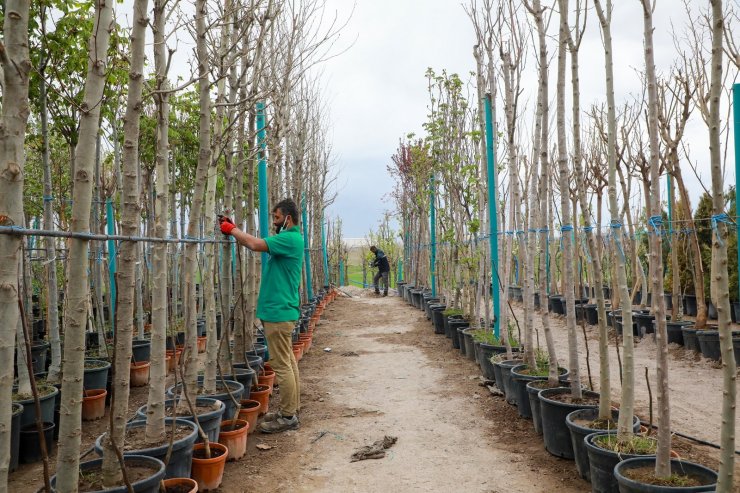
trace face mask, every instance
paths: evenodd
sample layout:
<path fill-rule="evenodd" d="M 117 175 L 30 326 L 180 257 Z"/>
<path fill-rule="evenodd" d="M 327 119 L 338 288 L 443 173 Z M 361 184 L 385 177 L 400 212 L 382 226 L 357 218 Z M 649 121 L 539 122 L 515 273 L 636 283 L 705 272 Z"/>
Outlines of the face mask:
<path fill-rule="evenodd" d="M 276 234 L 278 234 L 285 228 L 287 221 L 287 216 L 284 220 L 283 224 L 281 225 L 276 226 L 275 229 Z"/>

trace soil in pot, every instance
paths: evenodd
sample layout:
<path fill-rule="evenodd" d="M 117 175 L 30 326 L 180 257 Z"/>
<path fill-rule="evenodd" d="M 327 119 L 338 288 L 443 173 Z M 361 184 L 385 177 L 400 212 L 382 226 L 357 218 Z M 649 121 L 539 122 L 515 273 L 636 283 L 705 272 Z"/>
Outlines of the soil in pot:
<path fill-rule="evenodd" d="M 124 458 L 127 475 L 135 493 L 159 493 L 160 483 L 165 475 L 165 467 L 163 461 L 150 457 L 129 455 Z M 80 463 L 80 480 L 78 484 L 78 491 L 83 492 L 128 493 L 127 485 L 123 484 L 106 490 L 102 483 L 102 458 L 91 461 Z M 51 486 L 54 491 L 56 484 L 56 476 L 51 477 Z"/>
<path fill-rule="evenodd" d="M 614 475 L 618 483 L 620 492 L 629 493 L 651 493 L 706 492 L 715 491 L 718 477 L 716 472 L 701 465 L 678 459 L 671 459 L 671 469 L 672 475 L 668 478 L 655 478 L 655 458 L 639 457 L 620 462 L 614 469 Z"/>
<path fill-rule="evenodd" d="M 199 424 L 210 441 L 217 441 L 219 433 L 221 421 L 226 408 L 224 404 L 220 400 L 208 397 L 198 397 L 195 402 L 195 410 L 197 414 Z M 183 419 L 194 423 L 195 421 L 188 407 L 184 410 L 177 409 L 177 418 Z M 167 399 L 164 404 L 165 406 L 165 414 L 170 417 L 176 412 L 173 409 L 174 399 Z M 147 406 L 146 404 L 138 409 L 136 417 L 141 420 L 146 420 Z M 199 435 L 195 443 L 202 441 Z"/>
<path fill-rule="evenodd" d="M 210 459 L 206 455 L 205 444 L 200 444 L 196 445 L 193 451 L 192 468 L 192 472 L 191 476 L 198 484 L 198 491 L 202 491 L 213 490 L 219 487 L 222 481 L 225 464 L 228 454 L 228 449 L 224 445 L 217 443 L 210 443 Z"/>
<path fill-rule="evenodd" d="M 561 458 L 574 459 L 574 453 L 571 442 L 569 430 L 565 423 L 566 417 L 570 412 L 580 409 L 595 408 L 598 404 L 599 393 L 583 390 L 583 398 L 577 402 L 573 401 L 570 387 L 561 387 L 551 389 L 544 389 L 539 394 L 543 436 L 545 448 L 551 454 Z"/>
<path fill-rule="evenodd" d="M 32 423 L 21 427 L 20 432 L 20 447 L 19 454 L 20 462 L 27 464 L 38 462 L 42 459 L 42 451 L 39 432 L 36 423 Z M 47 452 L 50 453 L 52 449 L 55 424 L 52 422 L 42 422 L 43 433 Z"/>
<path fill-rule="evenodd" d="M 219 436 L 219 442 L 228 448 L 228 461 L 241 459 L 246 454 L 247 438 L 249 427 L 248 421 L 240 419 L 234 420 L 226 420 L 221 422 L 221 430 Z"/>
<path fill-rule="evenodd" d="M 190 478 L 172 478 L 163 481 L 164 493 L 197 493 L 198 489 L 198 485 L 196 481 Z"/>
<path fill-rule="evenodd" d="M 131 422 L 126 425 L 125 445 L 123 450 L 124 456 L 135 455 L 141 455 L 158 459 L 164 460 L 170 445 L 170 440 L 172 436 L 172 452 L 165 471 L 165 478 L 184 477 L 190 477 L 193 447 L 198 434 L 196 424 L 183 419 L 175 419 L 174 437 L 172 433 L 173 418 L 165 418 L 166 439 L 160 444 L 150 444 L 146 439 L 145 434 L 146 422 L 140 420 Z M 97 438 L 94 446 L 96 452 L 99 456 L 103 455 L 102 441 L 106 438 L 106 433 Z"/>
<path fill-rule="evenodd" d="M 590 482 L 590 466 L 588 458 L 588 454 L 584 442 L 584 437 L 597 431 L 603 431 L 611 433 L 616 433 L 619 415 L 619 410 L 613 409 L 611 413 L 611 420 L 597 420 L 599 412 L 597 408 L 592 409 L 583 409 L 574 411 L 568 414 L 566 418 L 566 425 L 570 431 L 571 441 L 573 448 L 577 471 L 582 478 Z M 637 433 L 640 429 L 640 421 L 638 417 L 634 415 L 633 420 L 633 432 Z"/>
<path fill-rule="evenodd" d="M 202 386 L 202 375 L 197 378 L 199 383 L 198 392 L 198 397 L 208 397 L 222 401 L 226 407 L 224 412 L 223 419 L 233 419 L 236 412 L 236 404 L 242 397 L 244 389 L 243 385 L 237 381 L 229 380 L 223 380 L 217 379 L 216 384 L 216 394 L 206 394 Z M 168 397 L 173 397 L 181 392 L 181 384 L 177 384 L 176 386 L 172 386 L 167 389 L 167 393 Z M 227 386 L 228 390 L 224 387 Z"/>
<path fill-rule="evenodd" d="M 614 447 L 617 442 L 616 434 L 603 432 L 596 432 L 585 436 L 584 443 L 588 456 L 590 471 L 590 477 L 592 485 L 592 491 L 602 493 L 619 493 L 619 487 L 614 474 L 614 467 L 623 460 L 632 458 L 650 456 L 655 454 L 656 443 L 655 439 L 637 435 L 631 440 L 629 447 Z"/>
<path fill-rule="evenodd" d="M 83 390 L 82 417 L 83 421 L 90 421 L 102 418 L 105 414 L 105 405 L 107 393 L 107 389 L 91 389 L 87 390 Z"/>

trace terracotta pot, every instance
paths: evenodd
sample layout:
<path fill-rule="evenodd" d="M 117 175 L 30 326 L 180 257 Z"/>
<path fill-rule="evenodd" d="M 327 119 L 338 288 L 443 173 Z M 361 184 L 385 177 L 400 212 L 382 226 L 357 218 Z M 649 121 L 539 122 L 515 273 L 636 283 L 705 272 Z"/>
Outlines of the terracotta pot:
<path fill-rule="evenodd" d="M 180 358 L 183 350 L 167 350 L 166 354 L 170 359 L 168 362 L 168 371 L 172 372 L 175 371 L 179 364 Z"/>
<path fill-rule="evenodd" d="M 210 442 L 211 459 L 196 457 L 198 451 L 205 449 L 205 443 L 198 443 L 194 445 L 193 451 L 194 453 L 192 461 L 191 477 L 198 483 L 198 491 L 214 490 L 219 487 L 222 481 L 225 464 L 229 452 L 227 447 L 219 443 Z"/>
<path fill-rule="evenodd" d="M 105 404 L 107 393 L 106 389 L 91 389 L 83 391 L 82 418 L 85 421 L 96 420 L 102 418 L 105 414 Z"/>
<path fill-rule="evenodd" d="M 269 372 L 274 372 L 274 370 L 269 363 L 264 363 L 263 367 L 264 371 Z"/>
<path fill-rule="evenodd" d="M 241 458 L 246 454 L 247 448 L 247 437 L 250 426 L 248 421 L 240 419 L 234 420 L 226 420 L 222 421 L 220 426 L 219 443 L 227 447 L 228 451 L 228 460 L 237 460 Z"/>
<path fill-rule="evenodd" d="M 198 489 L 198 484 L 195 480 L 188 478 L 171 478 L 163 481 L 164 489 L 164 493 L 168 493 L 174 491 L 182 492 L 183 491 L 187 491 L 187 493 L 197 493 Z M 185 490 L 185 488 L 190 488 L 189 490 Z"/>
<path fill-rule="evenodd" d="M 297 362 L 301 360 L 303 355 L 304 345 L 303 343 L 293 343 L 293 351 Z"/>
<path fill-rule="evenodd" d="M 253 433 L 256 429 L 256 424 L 261 407 L 261 403 L 256 400 L 248 399 L 246 400 L 241 400 L 240 403 L 241 407 L 239 412 L 238 419 L 247 421 L 249 423 L 248 434 Z"/>
<path fill-rule="evenodd" d="M 259 384 L 255 387 L 254 385 L 251 389 L 250 395 L 250 399 L 254 400 L 260 403 L 259 417 L 265 414 L 268 412 L 269 406 L 270 386 Z"/>
<path fill-rule="evenodd" d="M 172 358 L 168 355 L 165 356 L 165 362 L 166 374 L 167 376 L 170 372 L 170 362 Z"/>
<path fill-rule="evenodd" d="M 258 383 L 264 385 L 268 385 L 270 388 L 270 393 L 272 393 L 274 384 L 275 376 L 275 372 L 270 370 L 263 370 L 258 376 Z"/>
<path fill-rule="evenodd" d="M 304 334 L 306 335 L 300 335 L 299 338 L 299 342 L 303 343 L 304 345 L 304 353 L 308 352 L 311 346 L 312 340 L 312 336 L 308 334 Z"/>
<path fill-rule="evenodd" d="M 130 365 L 130 387 L 139 387 L 146 386 L 149 381 L 150 366 L 150 362 L 146 361 L 147 362 L 132 362 Z"/>
<path fill-rule="evenodd" d="M 197 349 L 198 353 L 204 353 L 206 350 L 207 336 L 202 336 L 204 337 L 198 337 L 197 340 Z"/>

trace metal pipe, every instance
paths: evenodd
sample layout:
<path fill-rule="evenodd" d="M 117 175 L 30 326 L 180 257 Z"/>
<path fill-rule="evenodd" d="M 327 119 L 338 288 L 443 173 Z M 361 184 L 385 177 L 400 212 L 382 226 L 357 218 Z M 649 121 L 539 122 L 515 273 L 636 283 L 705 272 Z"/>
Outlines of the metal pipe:
<path fill-rule="evenodd" d="M 324 284 L 328 289 L 329 283 L 329 272 L 327 250 L 326 241 L 326 237 L 325 222 L 323 216 L 321 222 L 322 244 L 322 250 L 324 270 L 324 280 L 325 280 Z"/>
<path fill-rule="evenodd" d="M 491 97 L 489 92 L 484 97 L 486 133 L 486 148 L 488 191 L 488 207 L 490 226 L 490 248 L 491 260 L 492 282 L 493 287 L 492 291 L 494 318 L 494 334 L 498 339 L 500 332 L 500 326 L 499 322 L 500 316 L 500 286 L 498 271 L 498 235 L 497 212 L 497 196 L 495 186 L 495 163 L 493 132 L 493 123 Z"/>
<path fill-rule="evenodd" d="M 28 236 L 52 237 L 102 241 L 126 241 L 139 242 L 162 243 L 229 243 L 229 240 L 220 240 L 193 238 L 165 238 L 134 236 L 99 234 L 80 232 L 52 231 L 24 228 L 13 226 L 0 226 L 0 234 Z M 44 249 L 34 249 L 37 250 L 46 250 Z"/>

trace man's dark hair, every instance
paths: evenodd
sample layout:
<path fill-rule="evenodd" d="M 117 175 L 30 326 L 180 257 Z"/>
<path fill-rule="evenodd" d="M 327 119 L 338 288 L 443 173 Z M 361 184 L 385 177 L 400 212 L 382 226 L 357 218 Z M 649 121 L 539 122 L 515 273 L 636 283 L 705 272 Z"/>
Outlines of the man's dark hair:
<path fill-rule="evenodd" d="M 289 198 L 286 198 L 278 203 L 274 206 L 273 211 L 279 210 L 285 216 L 290 216 L 294 225 L 297 225 L 299 222 L 299 211 L 295 201 Z"/>
<path fill-rule="evenodd" d="M 374 252 L 376 249 L 377 251 L 377 247 L 373 245 L 373 246 L 370 247 L 370 250 Z"/>

